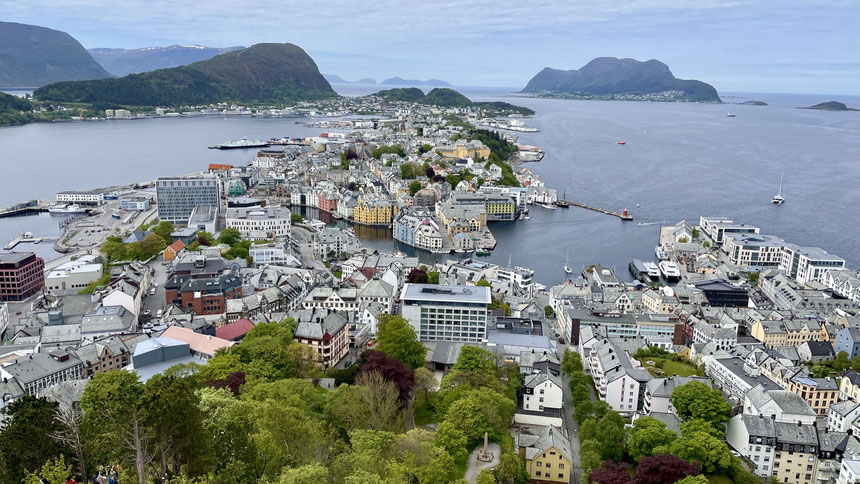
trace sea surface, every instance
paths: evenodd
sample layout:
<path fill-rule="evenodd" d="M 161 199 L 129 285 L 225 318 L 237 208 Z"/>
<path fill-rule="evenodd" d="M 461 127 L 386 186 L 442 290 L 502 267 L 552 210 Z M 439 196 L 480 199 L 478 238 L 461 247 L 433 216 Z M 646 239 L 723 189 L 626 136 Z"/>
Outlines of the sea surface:
<path fill-rule="evenodd" d="M 547 154 L 541 162 L 525 164 L 568 199 L 619 211 L 626 207 L 634 217 L 633 223 L 579 208 L 548 210 L 534 206 L 530 220 L 490 226 L 499 243 L 489 261 L 534 268 L 538 282 L 551 285 L 562 281 L 565 258 L 576 272 L 594 262 L 615 268 L 620 277 L 628 280 L 627 265 L 631 258 L 653 259 L 660 224 L 684 219 L 696 223 L 700 215 L 721 216 L 762 227 L 762 231 L 801 245 L 819 246 L 846 259 L 849 268 L 860 267 L 860 112 L 831 112 L 796 109 L 832 99 L 857 108 L 860 98 L 828 95 L 723 94 L 723 105 L 705 104 L 554 100 L 522 97 L 505 88 L 457 88 L 473 100 L 502 100 L 531 107 L 538 113 L 526 121 L 541 132 L 518 135 L 520 142 L 542 147 Z M 249 163 L 254 151 L 209 151 L 206 146 L 231 139 L 318 135 L 322 130 L 297 124 L 306 118 L 204 117 L 194 118 L 37 124 L 0 129 L 0 207 L 32 198 L 51 198 L 59 190 L 95 188 L 205 170 L 209 163 Z M 44 215 L 0 220 L 0 246 L 25 229 L 44 236 L 59 233 L 55 218 Z M 363 243 L 381 251 L 397 248 L 431 262 L 439 256 L 395 244 L 388 230 L 356 230 Z M 363 95 L 384 88 L 377 85 L 343 84 L 333 86 L 343 95 Z M 777 206 L 769 202 L 776 192 L 783 172 L 785 204 Z M 746 100 L 763 100 L 768 106 L 737 105 Z"/>

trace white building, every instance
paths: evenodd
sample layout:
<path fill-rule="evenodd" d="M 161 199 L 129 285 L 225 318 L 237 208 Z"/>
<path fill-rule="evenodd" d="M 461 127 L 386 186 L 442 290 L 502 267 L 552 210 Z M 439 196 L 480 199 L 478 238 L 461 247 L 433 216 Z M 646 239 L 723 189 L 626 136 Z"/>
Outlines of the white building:
<path fill-rule="evenodd" d="M 8 304 L 5 302 L 0 302 L 0 341 L 4 340 L 6 330 L 8 329 L 9 321 L 9 317 Z"/>
<path fill-rule="evenodd" d="M 282 247 L 271 244 L 265 245 L 252 245 L 249 249 L 249 255 L 252 259 L 255 266 L 259 266 L 269 264 L 280 265 L 284 265 L 295 259 Z"/>
<path fill-rule="evenodd" d="M 836 294 L 849 299 L 856 303 L 860 304 L 860 272 L 847 269 L 832 269 L 826 271 L 822 279 L 822 283 L 827 287 L 833 290 Z"/>
<path fill-rule="evenodd" d="M 45 285 L 46 289 L 57 295 L 65 295 L 76 294 L 86 287 L 91 283 L 96 281 L 102 276 L 103 268 L 102 264 L 94 262 L 97 257 L 92 255 L 85 255 L 75 260 L 63 264 L 50 271 L 45 277 Z"/>
<path fill-rule="evenodd" d="M 402 303 L 402 314 L 412 325 L 420 341 L 484 342 L 487 337 L 487 322 L 488 306 L 491 302 L 490 288 L 481 286 L 469 286 L 417 284 L 405 284 L 400 295 Z"/>
<path fill-rule="evenodd" d="M 828 410 L 827 423 L 827 431 L 847 432 L 860 417 L 860 404 L 850 401 L 843 401 L 831 404 Z"/>
<path fill-rule="evenodd" d="M 522 404 L 515 414 L 514 420 L 518 423 L 537 425 L 552 425 L 558 427 L 563 425 L 562 413 L 563 403 L 563 384 L 559 378 L 549 371 L 523 375 L 523 387 Z"/>
<path fill-rule="evenodd" d="M 839 476 L 836 482 L 838 484 L 856 484 L 860 483 L 860 458 L 855 458 L 853 459 L 843 459 L 841 464 Z"/>
<path fill-rule="evenodd" d="M 57 202 L 70 203 L 74 203 L 82 205 L 99 205 L 104 203 L 104 196 L 102 192 L 88 191 L 64 191 L 56 194 L 56 198 Z"/>
<path fill-rule="evenodd" d="M 653 379 L 648 371 L 642 368 L 630 355 L 627 350 L 615 344 L 612 340 L 599 342 L 593 346 L 588 359 L 590 369 L 599 397 L 607 403 L 617 412 L 632 413 L 642 408 L 644 404 L 644 396 L 646 383 Z"/>
<path fill-rule="evenodd" d="M 120 201 L 120 209 L 130 211 L 144 211 L 149 210 L 150 206 L 149 198 L 140 196 L 138 197 L 132 197 L 122 198 Z"/>
<path fill-rule="evenodd" d="M 248 238 L 255 233 L 265 234 L 266 238 L 277 237 L 289 237 L 291 228 L 291 212 L 283 207 L 275 206 L 273 207 L 231 208 L 227 209 L 225 222 L 227 228 L 234 228 L 240 231 L 244 237 Z"/>
<path fill-rule="evenodd" d="M 843 268 L 846 261 L 840 257 L 832 255 L 817 247 L 802 247 L 792 244 L 788 244 L 783 248 L 781 261 L 779 267 L 788 276 L 801 284 L 805 284 L 809 282 L 822 282 L 826 271 Z"/>
<path fill-rule="evenodd" d="M 699 225 L 702 229 L 717 245 L 722 245 L 725 234 L 739 234 L 743 233 L 752 234 L 758 234 L 760 229 L 758 227 L 742 224 L 738 224 L 729 219 L 722 217 L 709 217 L 701 216 Z"/>
<path fill-rule="evenodd" d="M 698 381 L 709 386 L 711 385 L 710 379 L 703 377 L 688 377 L 674 376 L 667 378 L 658 378 L 648 381 L 645 386 L 644 400 L 642 412 L 646 415 L 653 413 L 669 413 L 677 415 L 676 411 L 672 404 L 672 395 L 675 388 L 694 381 Z"/>

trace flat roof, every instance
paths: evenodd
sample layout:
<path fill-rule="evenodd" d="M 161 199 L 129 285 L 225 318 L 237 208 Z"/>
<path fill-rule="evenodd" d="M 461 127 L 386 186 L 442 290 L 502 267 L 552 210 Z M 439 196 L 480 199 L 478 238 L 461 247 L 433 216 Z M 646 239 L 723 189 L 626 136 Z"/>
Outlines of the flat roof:
<path fill-rule="evenodd" d="M 450 302 L 463 303 L 486 304 L 491 303 L 491 297 L 490 288 L 482 286 L 442 285 L 427 284 L 405 284 L 401 296 L 402 300 L 434 302 Z"/>

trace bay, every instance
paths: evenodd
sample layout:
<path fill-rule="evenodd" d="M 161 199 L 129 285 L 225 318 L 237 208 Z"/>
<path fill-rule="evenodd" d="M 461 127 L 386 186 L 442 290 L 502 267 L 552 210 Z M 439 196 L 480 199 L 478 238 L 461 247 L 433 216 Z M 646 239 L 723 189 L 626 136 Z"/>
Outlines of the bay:
<path fill-rule="evenodd" d="M 700 215 L 724 216 L 762 227 L 762 231 L 801 245 L 819 246 L 846 259 L 849 267 L 858 268 L 860 259 L 860 113 L 814 111 L 795 108 L 833 99 L 857 107 L 858 97 L 763 94 L 723 94 L 727 104 L 753 99 L 767 102 L 769 106 L 557 100 L 518 97 L 506 88 L 457 88 L 473 100 L 501 100 L 528 106 L 538 113 L 526 122 L 541 131 L 518 136 L 521 142 L 542 147 L 547 153 L 541 163 L 524 164 L 567 198 L 614 210 L 628 209 L 636 219 L 631 222 L 577 208 L 550 210 L 533 207 L 530 220 L 490 226 L 499 243 L 489 261 L 534 268 L 537 281 L 551 285 L 563 280 L 562 266 L 569 250 L 569 264 L 576 271 L 594 262 L 613 267 L 622 278 L 628 278 L 626 267 L 631 258 L 653 259 L 659 224 L 639 227 L 636 223 L 697 221 Z M 52 198 L 57 191 L 101 187 L 205 170 L 209 163 L 246 164 L 254 152 L 207 150 L 208 145 L 245 136 L 250 139 L 286 136 L 294 137 L 318 135 L 322 130 L 297 124 L 305 118 L 206 117 L 194 118 L 37 124 L 0 129 L 0 206 L 34 198 Z M 47 236 L 55 225 L 40 216 L 0 220 L 0 244 L 26 229 Z M 397 249 L 420 255 L 423 262 L 431 262 L 439 256 L 395 244 L 388 231 L 356 230 L 364 244 L 379 250 Z M 378 91 L 382 86 L 347 84 L 334 86 L 342 95 L 360 95 Z M 783 193 L 788 201 L 779 207 L 770 203 L 785 172 Z"/>

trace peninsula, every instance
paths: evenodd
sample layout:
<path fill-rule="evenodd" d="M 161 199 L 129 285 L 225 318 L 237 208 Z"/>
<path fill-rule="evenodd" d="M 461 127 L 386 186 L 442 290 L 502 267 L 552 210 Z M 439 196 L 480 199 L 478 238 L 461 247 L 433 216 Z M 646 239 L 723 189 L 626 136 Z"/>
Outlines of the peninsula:
<path fill-rule="evenodd" d="M 553 97 L 577 99 L 655 101 L 722 102 L 714 86 L 696 80 L 684 80 L 675 78 L 667 65 L 654 59 L 643 62 L 628 58 L 601 57 L 593 60 L 578 70 L 562 70 L 546 67 L 530 80 L 522 92 L 544 97 Z"/>

